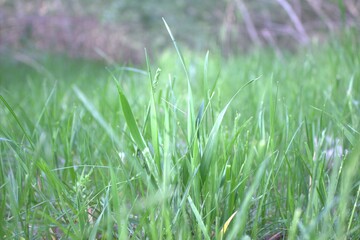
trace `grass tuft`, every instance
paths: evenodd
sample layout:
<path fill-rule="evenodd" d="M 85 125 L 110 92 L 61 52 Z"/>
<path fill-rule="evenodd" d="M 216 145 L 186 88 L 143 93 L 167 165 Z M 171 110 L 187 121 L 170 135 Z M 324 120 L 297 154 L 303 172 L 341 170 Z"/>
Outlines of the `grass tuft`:
<path fill-rule="evenodd" d="M 286 60 L 276 58 L 274 53 L 266 51 L 225 59 L 207 54 L 203 57 L 180 49 L 165 19 L 165 25 L 175 50 L 168 50 L 151 64 L 145 50 L 146 66 L 142 69 L 123 67 L 108 70 L 98 63 L 80 62 L 58 56 L 46 56 L 34 66 L 11 62 L 0 66 L 0 175 L 0 218 L 0 239 L 7 239 L 217 239 L 356 239 L 360 238 L 359 198 L 360 118 L 359 57 L 356 50 L 360 46 L 354 32 L 346 32 L 346 38 L 336 39 L 322 46 L 313 46 L 296 55 L 284 56 Z"/>

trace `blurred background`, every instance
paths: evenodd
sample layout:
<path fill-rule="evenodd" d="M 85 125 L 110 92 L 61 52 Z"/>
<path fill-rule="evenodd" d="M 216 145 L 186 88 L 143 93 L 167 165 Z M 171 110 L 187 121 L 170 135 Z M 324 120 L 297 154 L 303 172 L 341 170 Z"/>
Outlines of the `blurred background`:
<path fill-rule="evenodd" d="M 114 0 L 91 1 L 87 0 L 0 0 L 0 53 L 40 51 L 63 54 L 76 58 L 92 59 L 110 62 L 117 62 L 139 64 L 144 61 L 144 47 L 151 53 L 163 51 L 171 46 L 170 38 L 162 21 L 164 17 L 181 46 L 191 50 L 202 51 L 209 49 L 216 51 L 225 56 L 244 53 L 259 48 L 270 48 L 280 54 L 284 51 L 297 51 L 300 47 L 313 42 L 323 41 L 331 36 L 340 34 L 343 29 L 354 28 L 359 31 L 360 25 L 360 0 L 226 0 L 222 1 L 214 0 L 178 0 L 174 1 L 158 0 L 136 1 Z"/>

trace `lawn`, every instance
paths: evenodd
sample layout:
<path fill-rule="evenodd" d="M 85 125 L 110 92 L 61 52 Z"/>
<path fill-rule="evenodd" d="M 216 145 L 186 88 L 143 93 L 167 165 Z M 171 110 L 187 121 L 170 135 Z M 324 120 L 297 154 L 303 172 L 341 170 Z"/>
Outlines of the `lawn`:
<path fill-rule="evenodd" d="M 360 235 L 359 195 L 360 191 L 360 142 L 360 45 L 358 32 L 345 31 L 342 35 L 324 43 L 314 43 L 295 53 L 284 52 L 280 56 L 270 50 L 260 49 L 242 56 L 235 56 L 225 59 L 209 52 L 181 51 L 181 43 L 174 44 L 174 48 L 150 59 L 144 54 L 145 66 L 118 65 L 112 66 L 50 54 L 34 55 L 0 56 L 0 220 L 0 239 L 264 239 L 358 239 Z"/>

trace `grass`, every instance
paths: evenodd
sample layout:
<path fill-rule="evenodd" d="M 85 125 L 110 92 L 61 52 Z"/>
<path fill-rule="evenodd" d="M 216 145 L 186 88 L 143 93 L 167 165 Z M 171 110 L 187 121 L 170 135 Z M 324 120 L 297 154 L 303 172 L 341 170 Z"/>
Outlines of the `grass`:
<path fill-rule="evenodd" d="M 225 60 L 211 54 L 182 53 L 171 35 L 176 50 L 166 52 L 153 63 L 147 58 L 147 65 L 142 69 L 118 67 L 106 67 L 100 64 L 44 55 L 35 60 L 26 58 L 19 62 L 2 57 L 0 67 L 0 162 L 1 166 L 0 177 L 0 238 L 5 239 L 140 239 L 296 239 L 356 239 L 360 237 L 359 207 L 360 179 L 358 174 L 360 153 L 359 137 L 360 125 L 360 66 L 358 34 L 348 31 L 345 35 L 322 46 L 314 45 L 297 54 L 285 54 L 282 59 L 265 50 Z"/>

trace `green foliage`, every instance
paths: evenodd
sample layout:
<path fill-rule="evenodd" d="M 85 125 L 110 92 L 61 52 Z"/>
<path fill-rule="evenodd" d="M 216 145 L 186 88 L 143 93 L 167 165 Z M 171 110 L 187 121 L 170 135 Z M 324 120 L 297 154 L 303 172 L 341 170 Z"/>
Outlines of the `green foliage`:
<path fill-rule="evenodd" d="M 225 60 L 208 53 L 203 55 L 180 51 L 175 39 L 171 37 L 176 49 L 165 53 L 153 65 L 148 58 L 146 70 L 131 68 L 108 68 L 98 63 L 80 62 L 56 56 L 46 56 L 29 65 L 2 58 L 0 68 L 1 100 L 0 119 L 0 217 L 5 220 L 0 225 L 1 239 L 25 238 L 102 239 L 145 239 L 260 239 L 278 236 L 293 239 L 359 238 L 360 234 L 358 205 L 359 199 L 359 154 L 360 108 L 358 43 L 353 32 L 346 32 L 346 38 L 335 40 L 321 47 L 315 46 L 304 49 L 303 54 L 285 56 L 281 59 L 271 52 L 258 52 Z"/>

